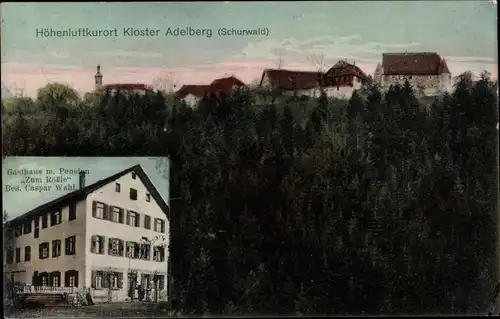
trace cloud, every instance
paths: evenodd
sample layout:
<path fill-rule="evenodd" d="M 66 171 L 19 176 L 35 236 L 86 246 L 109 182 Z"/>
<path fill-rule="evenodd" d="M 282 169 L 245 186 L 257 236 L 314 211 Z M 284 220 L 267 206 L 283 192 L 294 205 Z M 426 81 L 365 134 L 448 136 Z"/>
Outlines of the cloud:
<path fill-rule="evenodd" d="M 458 62 L 477 63 L 497 63 L 497 60 L 493 58 L 489 57 L 465 57 L 449 56 L 445 56 L 443 57 L 447 60 L 445 61 Z"/>
<path fill-rule="evenodd" d="M 319 36 L 307 39 L 301 40 L 294 38 L 287 38 L 282 40 L 270 39 L 250 43 L 240 51 L 241 53 L 236 54 L 234 58 L 240 58 L 244 57 L 254 59 L 264 59 L 269 60 L 274 59 L 278 56 L 282 56 L 295 59 L 301 58 L 306 58 L 311 55 L 324 54 L 326 58 L 334 58 L 341 59 L 345 58 L 352 59 L 359 59 L 368 55 L 373 58 L 377 57 L 383 53 L 390 49 L 406 49 L 419 47 L 421 44 L 416 42 L 402 43 L 387 43 L 373 42 L 361 43 L 361 35 L 348 35 L 343 37 L 329 36 Z"/>
<path fill-rule="evenodd" d="M 94 52 L 88 53 L 91 55 L 101 57 L 118 57 L 139 58 L 161 58 L 165 57 L 165 55 L 161 53 L 157 52 L 150 52 L 130 51 L 111 51 L 107 52 Z"/>

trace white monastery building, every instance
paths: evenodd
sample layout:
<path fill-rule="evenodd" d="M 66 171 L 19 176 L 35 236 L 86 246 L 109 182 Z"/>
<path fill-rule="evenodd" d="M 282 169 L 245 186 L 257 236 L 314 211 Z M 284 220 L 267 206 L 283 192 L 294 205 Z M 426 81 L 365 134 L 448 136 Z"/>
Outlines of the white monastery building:
<path fill-rule="evenodd" d="M 90 185 L 85 186 L 85 173 L 80 173 L 80 188 L 74 191 L 38 207 L 8 222 L 6 226 L 8 230 L 6 242 L 10 242 L 6 254 L 6 264 L 4 272 L 14 281 L 35 286 L 69 287 L 90 288 L 95 301 L 108 300 L 111 289 L 112 300 L 125 300 L 129 295 L 129 289 L 138 285 L 155 289 L 159 292 L 166 289 L 168 267 L 169 221 L 169 207 L 139 164 L 121 172 Z"/>
<path fill-rule="evenodd" d="M 95 91 L 108 91 L 112 94 L 117 93 L 115 92 L 120 91 L 123 93 L 130 94 L 137 94 L 142 95 L 147 92 L 152 90 L 150 87 L 144 84 L 136 83 L 127 83 L 103 84 L 103 74 L 101 73 L 101 69 L 100 65 L 97 65 L 97 71 L 94 77 L 95 81 Z"/>
<path fill-rule="evenodd" d="M 374 82 L 379 85 L 382 89 L 387 89 L 392 85 L 399 84 L 403 85 L 406 80 L 416 89 L 420 90 L 423 95 L 428 96 L 434 96 L 452 90 L 452 82 L 451 75 L 446 62 L 441 56 L 433 52 L 424 52 L 422 53 L 384 53 L 382 59 L 382 63 L 377 65 L 374 75 Z"/>
<path fill-rule="evenodd" d="M 317 71 L 295 71 L 283 69 L 265 69 L 260 82 L 260 86 L 266 88 L 277 91 L 284 95 L 291 96 L 296 96 L 319 97 L 322 89 L 328 97 L 332 97 L 340 99 L 349 99 L 352 95 L 354 91 L 360 89 L 364 83 L 367 83 L 370 79 L 359 67 L 346 61 L 342 60 L 338 62 L 325 73 Z"/>

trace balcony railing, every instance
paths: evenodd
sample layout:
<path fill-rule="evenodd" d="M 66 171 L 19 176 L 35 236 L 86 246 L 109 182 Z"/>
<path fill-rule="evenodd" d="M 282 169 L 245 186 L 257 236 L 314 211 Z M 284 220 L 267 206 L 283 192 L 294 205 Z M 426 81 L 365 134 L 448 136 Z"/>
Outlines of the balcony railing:
<path fill-rule="evenodd" d="M 28 285 L 20 286 L 22 285 L 18 286 L 17 287 L 17 292 L 20 293 L 45 293 L 49 294 L 51 293 L 55 294 L 70 293 L 74 293 L 81 292 L 85 290 L 85 288 L 73 287 L 62 287 L 42 286 L 38 286 Z"/>

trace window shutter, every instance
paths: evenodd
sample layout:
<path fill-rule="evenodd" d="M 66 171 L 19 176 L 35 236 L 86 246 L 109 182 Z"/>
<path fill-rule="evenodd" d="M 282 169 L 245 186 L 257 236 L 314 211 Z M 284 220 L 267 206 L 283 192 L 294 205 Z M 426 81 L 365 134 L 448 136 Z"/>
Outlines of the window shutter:
<path fill-rule="evenodd" d="M 103 236 L 99 236 L 99 241 L 100 243 L 99 248 L 99 252 L 100 254 L 104 254 L 105 250 L 105 238 L 107 237 Z"/>
<path fill-rule="evenodd" d="M 140 246 L 139 244 L 134 242 L 135 249 L 134 250 L 134 258 L 139 258 L 140 254 Z"/>
<path fill-rule="evenodd" d="M 118 288 L 123 288 L 123 273 L 119 273 L 118 276 Z"/>
<path fill-rule="evenodd" d="M 93 288 L 97 288 L 96 285 L 96 271 L 92 271 L 91 274 L 91 287 Z"/>
<path fill-rule="evenodd" d="M 125 241 L 121 240 L 119 242 L 119 254 L 120 256 L 124 256 L 124 242 Z"/>
<path fill-rule="evenodd" d="M 111 255 L 112 253 L 112 246 L 113 240 L 110 238 L 108 241 L 108 255 Z"/>
<path fill-rule="evenodd" d="M 140 214 L 136 212 L 135 215 L 136 213 L 135 227 L 140 227 Z"/>
<path fill-rule="evenodd" d="M 75 276 L 75 284 L 74 284 L 77 288 L 79 285 L 78 281 L 79 273 L 78 271 L 74 271 L 73 275 Z"/>
<path fill-rule="evenodd" d="M 119 208 L 119 221 L 120 223 L 124 223 L 124 210 L 121 208 Z"/>
<path fill-rule="evenodd" d="M 76 253 L 76 236 L 72 236 L 73 248 L 71 252 L 74 256 Z"/>
<path fill-rule="evenodd" d="M 96 211 L 97 205 L 96 201 L 93 201 L 92 204 L 92 216 L 95 217 L 96 217 Z"/>
<path fill-rule="evenodd" d="M 70 279 L 69 281 L 70 277 L 69 279 L 71 272 L 72 271 L 66 271 L 65 273 L 64 280 L 65 278 L 64 286 L 66 287 L 70 287 Z"/>
<path fill-rule="evenodd" d="M 104 206 L 103 211 L 103 219 L 106 220 L 111 220 L 110 215 L 110 208 L 112 208 L 108 205 L 106 204 L 102 205 Z"/>
<path fill-rule="evenodd" d="M 39 259 L 43 259 L 43 244 L 40 244 L 39 247 Z"/>
<path fill-rule="evenodd" d="M 69 238 L 66 238 L 65 241 L 65 254 L 69 254 Z"/>
<path fill-rule="evenodd" d="M 96 239 L 98 240 L 94 234 L 92 237 L 91 235 L 91 251 L 92 253 L 96 253 L 96 243 L 95 245 Z"/>
<path fill-rule="evenodd" d="M 110 287 L 111 275 L 113 275 L 109 272 L 103 272 L 102 275 L 103 284 L 103 288 L 108 288 Z"/>
<path fill-rule="evenodd" d="M 54 277 L 58 279 L 57 281 L 57 285 L 55 286 L 60 287 L 61 285 L 61 273 L 59 272 L 55 272 Z"/>
<path fill-rule="evenodd" d="M 49 287 L 50 286 L 54 285 L 53 284 L 54 273 L 49 273 L 48 280 L 49 278 L 48 283 Z"/>
<path fill-rule="evenodd" d="M 127 225 L 130 225 L 130 216 L 131 212 L 129 211 L 127 211 L 127 223 L 126 221 Z"/>
<path fill-rule="evenodd" d="M 56 247 L 57 243 L 58 242 L 54 241 L 52 243 L 52 257 L 56 257 Z"/>

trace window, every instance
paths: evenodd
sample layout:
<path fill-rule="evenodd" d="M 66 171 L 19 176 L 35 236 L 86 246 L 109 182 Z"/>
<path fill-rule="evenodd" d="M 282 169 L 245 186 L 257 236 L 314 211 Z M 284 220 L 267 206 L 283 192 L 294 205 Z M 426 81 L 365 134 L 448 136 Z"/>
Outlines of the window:
<path fill-rule="evenodd" d="M 8 251 L 7 249 L 6 256 L 6 263 L 8 264 L 12 264 L 14 260 L 14 251 L 13 249 L 9 249 Z"/>
<path fill-rule="evenodd" d="M 31 259 L 31 248 L 30 246 L 26 246 L 24 250 L 24 254 L 25 256 L 24 260 L 25 262 L 29 262 Z"/>
<path fill-rule="evenodd" d="M 61 273 L 57 271 L 53 271 L 55 272 L 50 273 L 49 281 L 49 285 L 55 287 L 59 287 L 61 284 L 60 280 L 61 278 Z"/>
<path fill-rule="evenodd" d="M 48 242 L 44 242 L 39 245 L 39 259 L 45 259 L 49 257 L 49 244 Z"/>
<path fill-rule="evenodd" d="M 61 240 L 53 240 L 52 243 L 52 257 L 57 257 L 61 255 Z"/>
<path fill-rule="evenodd" d="M 146 194 L 146 202 L 150 202 L 151 198 L 150 199 L 150 194 Z"/>
<path fill-rule="evenodd" d="M 71 220 L 75 220 L 76 218 L 76 203 L 74 203 L 69 206 L 69 218 L 68 218 L 71 222 Z"/>
<path fill-rule="evenodd" d="M 47 286 L 49 281 L 48 278 L 49 280 L 49 275 L 46 273 L 41 273 L 39 276 L 41 285 L 43 286 Z"/>
<path fill-rule="evenodd" d="M 20 262 L 21 256 L 21 250 L 20 248 L 16 248 L 15 253 L 15 259 L 16 263 Z"/>
<path fill-rule="evenodd" d="M 105 237 L 103 236 L 95 235 L 91 237 L 91 252 L 99 254 L 104 254 L 104 249 Z"/>
<path fill-rule="evenodd" d="M 150 260 L 150 257 L 151 245 L 147 244 L 141 244 L 140 247 L 140 259 L 146 260 Z"/>
<path fill-rule="evenodd" d="M 43 215 L 42 216 L 42 229 L 47 228 L 48 226 L 48 216 L 49 215 L 45 214 Z"/>
<path fill-rule="evenodd" d="M 140 218 L 139 213 L 132 211 L 128 211 L 127 216 L 127 225 L 138 227 L 140 226 Z"/>
<path fill-rule="evenodd" d="M 118 207 L 112 206 L 111 220 L 114 222 L 121 223 L 123 223 L 123 209 L 122 209 Z"/>
<path fill-rule="evenodd" d="M 138 175 L 134 172 L 132 172 L 131 176 L 132 174 L 132 179 L 134 179 L 135 180 L 137 176 Z"/>
<path fill-rule="evenodd" d="M 20 224 L 19 224 L 15 226 L 15 236 L 18 237 L 22 235 L 23 230 L 23 226 Z"/>
<path fill-rule="evenodd" d="M 139 256 L 139 244 L 135 242 L 127 242 L 126 245 L 126 253 L 127 257 L 132 258 L 138 258 Z"/>
<path fill-rule="evenodd" d="M 118 289 L 123 288 L 123 273 L 116 272 L 98 271 L 92 271 L 92 288 L 98 289 L 107 288 L 109 287 L 113 289 Z"/>
<path fill-rule="evenodd" d="M 154 230 L 157 232 L 165 233 L 165 222 L 163 220 L 159 219 L 155 219 L 155 226 Z"/>
<path fill-rule="evenodd" d="M 151 228 L 151 217 L 147 215 L 144 215 L 144 228 L 150 230 Z"/>
<path fill-rule="evenodd" d="M 164 254 L 165 251 L 164 247 L 160 246 L 155 246 L 153 252 L 153 260 L 156 261 L 161 262 L 165 261 Z"/>
<path fill-rule="evenodd" d="M 37 217 L 34 222 L 34 238 L 39 238 L 39 218 Z"/>
<path fill-rule="evenodd" d="M 110 238 L 108 244 L 108 255 L 117 256 L 123 256 L 123 241 L 117 238 Z"/>
<path fill-rule="evenodd" d="M 120 192 L 121 190 L 121 185 L 118 183 L 116 183 L 115 186 L 115 190 L 116 192 Z"/>
<path fill-rule="evenodd" d="M 103 279 L 102 272 L 97 272 L 93 271 L 92 274 L 92 287 L 98 289 L 103 288 Z"/>
<path fill-rule="evenodd" d="M 69 270 L 65 272 L 65 277 L 64 275 L 65 281 L 65 286 L 68 287 L 78 287 L 78 271 L 74 270 Z"/>
<path fill-rule="evenodd" d="M 132 188 L 130 190 L 130 199 L 133 200 L 137 200 L 137 190 Z"/>
<path fill-rule="evenodd" d="M 23 232 L 24 234 L 28 234 L 31 233 L 32 221 L 30 220 L 28 221 L 26 221 L 23 225 Z"/>
<path fill-rule="evenodd" d="M 158 290 L 162 290 L 166 287 L 163 286 L 165 285 L 164 280 L 165 276 L 163 275 L 154 275 L 153 278 L 154 283 L 157 285 L 158 285 Z"/>
<path fill-rule="evenodd" d="M 53 226 L 57 225 L 61 223 L 61 213 L 60 211 L 56 211 L 51 214 L 51 226 Z"/>
<path fill-rule="evenodd" d="M 93 217 L 100 218 L 100 219 L 104 219 L 104 215 L 105 205 L 102 203 L 93 201 Z"/>
<path fill-rule="evenodd" d="M 75 255 L 76 251 L 76 236 L 72 236 L 65 239 L 65 254 L 68 255 Z"/>

